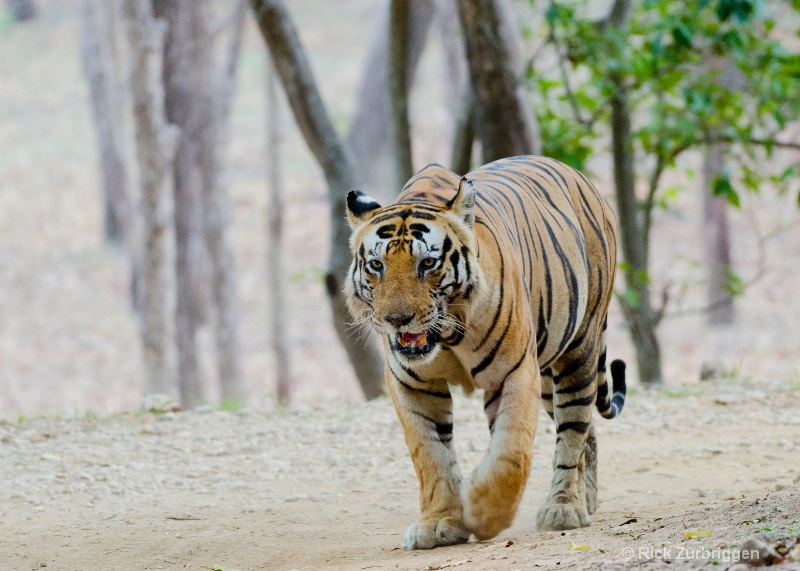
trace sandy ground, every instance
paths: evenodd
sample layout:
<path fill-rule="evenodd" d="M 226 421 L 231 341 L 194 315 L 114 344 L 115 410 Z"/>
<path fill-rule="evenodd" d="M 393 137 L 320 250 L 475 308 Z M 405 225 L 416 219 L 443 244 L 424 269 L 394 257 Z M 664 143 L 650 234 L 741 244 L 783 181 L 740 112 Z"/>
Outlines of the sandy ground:
<path fill-rule="evenodd" d="M 629 568 L 652 559 L 647 568 L 686 569 L 710 565 L 730 566 L 743 539 L 759 531 L 775 539 L 800 537 L 800 397 L 797 386 L 753 384 L 720 379 L 679 394 L 663 390 L 632 394 L 620 419 L 597 422 L 600 446 L 600 506 L 590 528 L 566 532 L 537 533 L 534 528 L 534 514 L 547 489 L 555 434 L 545 414 L 538 431 L 531 480 L 514 526 L 494 540 L 421 552 L 406 552 L 400 546 L 405 528 L 417 518 L 417 483 L 389 400 L 332 408 L 294 407 L 274 413 L 202 411 L 63 420 L 38 418 L 0 424 L 0 570 L 21 571 L 43 568 L 58 570 L 223 568 L 232 569 L 440 569 Z M 478 399 L 456 398 L 456 447 L 464 473 L 478 463 L 488 437 Z M 800 561 L 783 567 L 800 569 Z"/>

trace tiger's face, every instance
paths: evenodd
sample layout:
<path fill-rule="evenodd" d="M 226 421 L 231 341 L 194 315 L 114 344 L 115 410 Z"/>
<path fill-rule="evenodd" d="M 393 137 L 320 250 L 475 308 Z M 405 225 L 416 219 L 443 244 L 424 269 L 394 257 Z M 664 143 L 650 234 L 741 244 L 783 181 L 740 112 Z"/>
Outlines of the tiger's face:
<path fill-rule="evenodd" d="M 456 197 L 444 206 L 418 202 L 402 202 L 383 208 L 373 199 L 357 191 L 348 195 L 348 218 L 353 229 L 351 248 L 354 257 L 345 289 L 350 309 L 357 322 L 370 323 L 386 340 L 391 351 L 400 359 L 407 362 L 425 362 L 433 359 L 443 343 L 451 343 L 462 336 L 467 317 L 466 306 L 477 279 L 472 233 L 474 192 L 471 184 L 463 182 Z"/>

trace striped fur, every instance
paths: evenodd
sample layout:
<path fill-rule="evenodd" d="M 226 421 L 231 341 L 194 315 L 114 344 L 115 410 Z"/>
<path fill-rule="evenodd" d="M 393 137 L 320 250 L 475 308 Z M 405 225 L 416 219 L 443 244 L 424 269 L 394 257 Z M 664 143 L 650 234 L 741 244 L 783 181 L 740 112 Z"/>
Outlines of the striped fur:
<path fill-rule="evenodd" d="M 511 525 L 528 478 L 540 401 L 556 423 L 557 439 L 551 492 L 536 516 L 539 529 L 569 529 L 588 525 L 597 504 L 597 451 L 591 412 L 595 406 L 606 419 L 619 415 L 625 400 L 624 362 L 611 363 L 612 392 L 606 379 L 605 329 L 608 306 L 612 295 L 616 257 L 616 226 L 609 206 L 582 174 L 550 158 L 523 156 L 496 161 L 460 178 L 437 164 L 427 166 L 411 179 L 393 205 L 383 207 L 358 191 L 348 195 L 348 218 L 352 229 L 351 246 L 354 257 L 345 291 L 356 323 L 374 326 L 383 338 L 387 356 L 386 381 L 403 429 L 420 485 L 421 520 L 406 531 L 406 548 L 429 548 L 466 541 L 472 532 L 480 539 L 490 538 Z M 451 384 L 481 390 L 492 439 L 483 460 L 468 479 L 462 481 L 452 444 Z"/>

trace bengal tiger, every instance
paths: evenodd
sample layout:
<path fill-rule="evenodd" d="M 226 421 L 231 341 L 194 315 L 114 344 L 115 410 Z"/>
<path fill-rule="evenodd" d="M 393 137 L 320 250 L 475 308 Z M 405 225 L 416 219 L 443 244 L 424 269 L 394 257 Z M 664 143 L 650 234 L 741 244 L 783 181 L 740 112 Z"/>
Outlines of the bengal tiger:
<path fill-rule="evenodd" d="M 605 419 L 619 415 L 626 399 L 625 364 L 618 360 L 611 363 L 612 395 L 606 377 L 605 333 L 616 265 L 616 229 L 611 207 L 581 173 L 549 157 L 520 156 L 495 161 L 461 177 L 436 164 L 426 166 L 407 183 L 393 205 L 383 207 L 359 190 L 347 195 L 347 217 L 352 230 L 350 243 L 353 259 L 344 291 L 356 323 L 371 323 L 383 339 L 386 356 L 385 378 L 419 480 L 421 517 L 404 535 L 406 549 L 424 549 L 465 542 L 474 534 L 481 541 L 492 537 L 511 525 L 528 479 L 540 400 L 555 423 L 557 435 L 550 492 L 535 518 L 539 530 L 565 530 L 589 525 L 597 504 L 597 445 L 591 416 L 594 406 Z M 469 479 L 463 483 L 453 446 L 451 385 L 484 390 L 484 408 L 491 434 L 489 448 Z"/>

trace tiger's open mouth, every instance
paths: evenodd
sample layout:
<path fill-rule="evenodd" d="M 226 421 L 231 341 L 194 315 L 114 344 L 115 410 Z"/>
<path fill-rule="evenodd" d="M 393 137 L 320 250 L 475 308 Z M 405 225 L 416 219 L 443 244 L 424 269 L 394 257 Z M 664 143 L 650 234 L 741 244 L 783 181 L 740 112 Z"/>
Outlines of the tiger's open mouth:
<path fill-rule="evenodd" d="M 407 357 L 423 356 L 433 350 L 439 340 L 439 335 L 435 331 L 429 330 L 429 331 L 418 333 L 404 332 L 397 335 L 394 340 L 395 350 Z"/>

